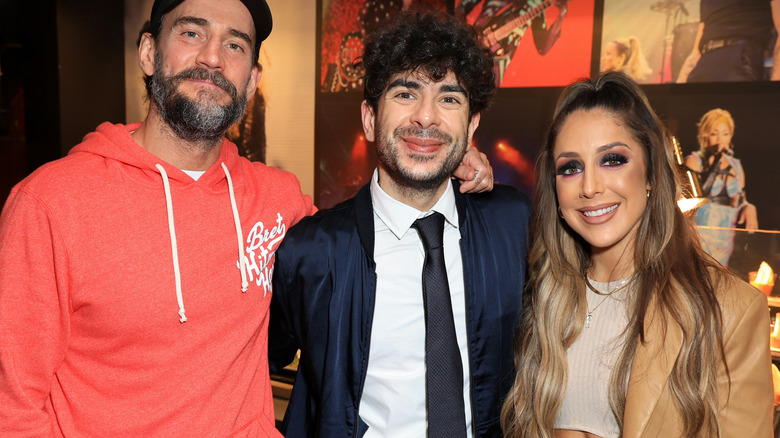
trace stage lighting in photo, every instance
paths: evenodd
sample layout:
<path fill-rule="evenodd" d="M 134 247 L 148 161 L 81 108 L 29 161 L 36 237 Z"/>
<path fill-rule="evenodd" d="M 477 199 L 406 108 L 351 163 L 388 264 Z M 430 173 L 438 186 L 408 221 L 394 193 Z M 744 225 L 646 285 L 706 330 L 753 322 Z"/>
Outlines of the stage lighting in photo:
<path fill-rule="evenodd" d="M 682 178 L 682 196 L 677 202 L 680 209 L 684 212 L 692 211 L 710 201 L 703 193 L 698 177 L 695 172 L 690 169 L 685 165 L 680 144 L 676 138 L 672 137 L 672 142 L 675 160 L 677 166 Z"/>

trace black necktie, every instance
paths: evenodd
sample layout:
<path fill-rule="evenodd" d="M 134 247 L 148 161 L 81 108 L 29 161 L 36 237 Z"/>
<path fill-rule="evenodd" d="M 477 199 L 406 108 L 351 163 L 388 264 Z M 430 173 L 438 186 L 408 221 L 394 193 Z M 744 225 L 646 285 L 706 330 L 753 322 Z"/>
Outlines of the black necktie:
<path fill-rule="evenodd" d="M 425 250 L 425 258 L 422 277 L 426 327 L 426 376 L 428 431 L 428 438 L 458 438 L 466 436 L 465 415 L 463 392 L 463 371 L 460 353 L 457 342 L 443 249 L 444 217 L 438 212 L 424 218 L 416 220 L 413 226 L 417 229 Z"/>

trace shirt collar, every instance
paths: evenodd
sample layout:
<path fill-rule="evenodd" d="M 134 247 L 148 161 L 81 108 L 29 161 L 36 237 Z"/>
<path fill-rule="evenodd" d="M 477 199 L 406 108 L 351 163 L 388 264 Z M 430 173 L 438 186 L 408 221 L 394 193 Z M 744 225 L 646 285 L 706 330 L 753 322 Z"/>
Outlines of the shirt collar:
<path fill-rule="evenodd" d="M 430 210 L 424 212 L 394 199 L 381 188 L 378 182 L 378 170 L 375 169 L 371 182 L 371 195 L 374 212 L 395 236 L 400 239 L 412 225 L 416 219 L 427 216 L 433 212 L 441 213 L 453 227 L 458 228 L 458 216 L 455 201 L 455 196 L 451 181 L 448 181 L 445 191 Z"/>

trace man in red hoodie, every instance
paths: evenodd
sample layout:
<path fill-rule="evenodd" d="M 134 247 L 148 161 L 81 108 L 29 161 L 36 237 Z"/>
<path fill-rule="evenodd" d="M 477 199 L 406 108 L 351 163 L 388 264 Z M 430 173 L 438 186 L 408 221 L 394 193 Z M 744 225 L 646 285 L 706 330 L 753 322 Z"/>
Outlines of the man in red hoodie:
<path fill-rule="evenodd" d="M 41 167 L 14 188 L 0 215 L 0 436 L 277 436 L 267 360 L 268 315 L 274 254 L 287 229 L 315 209 L 294 175 L 239 157 L 236 146 L 225 139 L 225 132 L 242 114 L 248 94 L 254 90 L 262 72 L 257 60 L 259 46 L 272 30 L 271 14 L 264 0 L 156 0 L 152 9 L 150 33 L 142 35 L 138 59 L 147 79 L 150 108 L 145 122 L 126 125 L 103 123 L 64 158 Z M 491 178 L 476 178 L 464 187 L 481 190 L 492 187 Z M 487 177 L 489 170 L 474 151 L 469 161 Z M 471 176 L 475 170 L 461 167 L 459 176 Z"/>

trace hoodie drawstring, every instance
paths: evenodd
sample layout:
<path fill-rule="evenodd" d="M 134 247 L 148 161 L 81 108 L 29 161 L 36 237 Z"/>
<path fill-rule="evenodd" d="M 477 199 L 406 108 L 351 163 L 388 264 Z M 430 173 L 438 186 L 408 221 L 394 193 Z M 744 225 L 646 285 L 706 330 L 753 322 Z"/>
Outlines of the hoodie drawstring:
<path fill-rule="evenodd" d="M 227 180 L 230 197 L 238 244 L 239 258 L 239 267 L 242 279 L 241 288 L 242 292 L 246 292 L 248 288 L 248 284 L 246 266 L 246 260 L 244 255 L 243 236 L 239 215 L 235 198 L 233 185 L 231 176 L 226 165 L 222 162 L 221 164 Z"/>
<path fill-rule="evenodd" d="M 171 243 L 175 282 L 177 300 L 179 308 L 180 322 L 183 323 L 187 321 L 183 300 L 181 284 L 181 274 L 179 265 L 177 244 L 175 230 L 170 185 L 167 174 L 162 165 L 156 164 L 156 168 L 160 171 L 164 186 Z M 242 292 L 246 292 L 248 288 L 246 261 L 244 254 L 243 237 L 231 176 L 226 165 L 222 162 L 221 164 L 227 180 L 233 216 L 235 225 L 238 244 L 239 258 L 239 267 L 242 279 L 241 286 Z"/>
<path fill-rule="evenodd" d="M 166 200 L 170 239 L 171 237 L 171 243 L 175 281 L 176 292 L 179 309 L 180 320 L 181 324 L 187 321 L 183 301 L 181 283 L 181 275 L 179 265 L 177 245 L 174 223 L 170 186 L 167 174 L 163 167 L 159 164 L 156 164 L 156 168 L 160 171 L 164 186 Z"/>

